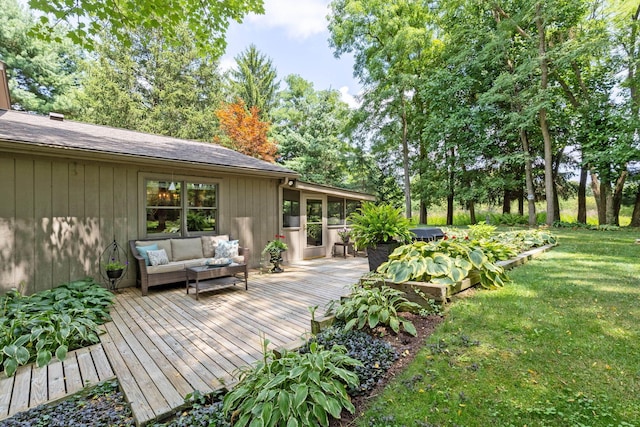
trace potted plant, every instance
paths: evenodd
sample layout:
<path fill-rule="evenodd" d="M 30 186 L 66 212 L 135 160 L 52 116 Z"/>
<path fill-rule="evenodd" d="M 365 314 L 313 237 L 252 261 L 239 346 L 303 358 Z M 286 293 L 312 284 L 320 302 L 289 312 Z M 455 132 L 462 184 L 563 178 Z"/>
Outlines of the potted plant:
<path fill-rule="evenodd" d="M 344 227 L 338 231 L 338 235 L 343 243 L 345 244 L 349 243 L 349 242 L 351 235 L 351 230 L 349 230 L 346 226 Z"/>
<path fill-rule="evenodd" d="M 274 240 L 268 242 L 262 252 L 264 256 L 264 254 L 269 254 L 269 261 L 272 265 L 268 272 L 275 273 L 280 273 L 284 271 L 280 264 L 282 263 L 282 252 L 286 251 L 288 248 L 287 244 L 279 239 L 283 239 L 286 237 L 283 235 L 276 235 Z"/>
<path fill-rule="evenodd" d="M 126 266 L 126 265 L 115 259 L 111 259 L 108 263 L 104 264 L 104 268 L 109 279 L 118 279 L 122 274 Z"/>
<path fill-rule="evenodd" d="M 414 226 L 414 222 L 403 216 L 400 209 L 387 204 L 376 205 L 370 202 L 363 204 L 361 208 L 351 214 L 348 219 L 351 225 L 351 235 L 357 249 L 367 248 L 370 271 L 376 271 L 379 266 L 388 259 L 388 255 L 397 247 L 412 242 L 413 234 L 410 229 Z"/>

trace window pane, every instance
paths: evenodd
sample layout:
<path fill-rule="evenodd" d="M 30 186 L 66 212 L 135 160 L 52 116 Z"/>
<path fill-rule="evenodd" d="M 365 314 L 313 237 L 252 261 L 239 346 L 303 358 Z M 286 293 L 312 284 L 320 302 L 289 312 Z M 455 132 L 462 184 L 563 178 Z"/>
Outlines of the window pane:
<path fill-rule="evenodd" d="M 188 195 L 188 207 L 216 207 L 217 197 L 217 186 L 213 184 L 187 183 Z"/>
<path fill-rule="evenodd" d="M 328 225 L 341 225 L 345 223 L 344 218 L 344 199 L 332 197 L 328 197 Z"/>
<path fill-rule="evenodd" d="M 347 217 L 352 213 L 357 211 L 361 206 L 361 202 L 360 201 L 352 200 L 348 200 L 347 198 L 346 205 L 346 215 Z"/>
<path fill-rule="evenodd" d="M 208 209 L 189 209 L 187 215 L 187 229 L 189 232 L 196 231 L 216 231 L 216 210 Z"/>
<path fill-rule="evenodd" d="M 283 227 L 300 227 L 300 193 L 299 191 L 284 189 L 283 192 Z"/>
<path fill-rule="evenodd" d="M 180 233 L 181 215 L 180 217 L 181 210 L 177 209 L 151 208 L 147 207 L 147 216 L 146 220 L 147 226 L 147 234 L 160 233 Z"/>
<path fill-rule="evenodd" d="M 147 206 L 169 206 L 180 207 L 181 203 L 180 200 L 181 182 L 153 181 L 147 181 L 146 192 L 146 198 Z"/>

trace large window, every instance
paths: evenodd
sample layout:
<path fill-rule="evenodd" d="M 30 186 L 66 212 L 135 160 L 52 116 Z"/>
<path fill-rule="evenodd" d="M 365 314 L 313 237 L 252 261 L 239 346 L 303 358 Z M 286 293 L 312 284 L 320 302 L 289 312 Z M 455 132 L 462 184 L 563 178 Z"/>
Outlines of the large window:
<path fill-rule="evenodd" d="M 329 196 L 327 205 L 328 213 L 328 225 L 345 225 L 350 214 L 354 212 L 361 207 L 361 202 L 357 200 L 347 199 Z"/>
<path fill-rule="evenodd" d="M 327 207 L 328 211 L 328 225 L 345 225 L 345 199 L 328 196 L 328 201 Z"/>
<path fill-rule="evenodd" d="M 300 192 L 295 190 L 283 189 L 283 227 L 287 228 L 296 227 L 300 227 Z"/>
<path fill-rule="evenodd" d="M 217 217 L 218 213 L 217 204 L 218 189 L 216 184 L 192 182 L 188 181 L 172 181 L 146 180 L 146 225 L 147 235 L 162 234 L 168 234 L 191 235 L 203 232 L 217 232 Z"/>

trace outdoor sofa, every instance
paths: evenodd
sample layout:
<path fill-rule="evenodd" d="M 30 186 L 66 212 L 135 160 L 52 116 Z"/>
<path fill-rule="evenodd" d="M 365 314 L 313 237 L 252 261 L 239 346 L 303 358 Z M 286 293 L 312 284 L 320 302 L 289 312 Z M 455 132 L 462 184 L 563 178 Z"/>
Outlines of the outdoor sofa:
<path fill-rule="evenodd" d="M 136 261 L 136 284 L 141 287 L 142 295 L 147 295 L 149 287 L 178 282 L 186 282 L 186 269 L 190 267 L 203 266 L 219 262 L 223 255 L 231 255 L 225 258 L 232 262 L 228 265 L 220 268 L 220 276 L 233 276 L 240 273 L 244 274 L 245 282 L 248 275 L 249 249 L 240 247 L 237 241 L 231 240 L 228 235 L 188 237 L 162 239 L 129 240 L 131 252 Z M 162 256 L 162 250 L 166 255 L 167 259 L 157 265 L 152 265 L 148 255 L 157 262 L 156 255 Z M 233 249 L 234 244 L 237 245 L 237 255 Z M 231 252 L 225 252 L 232 246 Z"/>

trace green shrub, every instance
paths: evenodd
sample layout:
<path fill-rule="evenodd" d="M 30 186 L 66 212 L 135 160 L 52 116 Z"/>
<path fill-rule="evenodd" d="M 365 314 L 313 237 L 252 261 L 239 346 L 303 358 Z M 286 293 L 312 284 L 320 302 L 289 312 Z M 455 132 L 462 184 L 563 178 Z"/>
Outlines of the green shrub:
<path fill-rule="evenodd" d="M 488 238 L 495 233 L 496 229 L 495 226 L 483 223 L 473 225 L 469 225 L 467 235 L 468 233 L 469 238 L 479 240 Z"/>
<path fill-rule="evenodd" d="M 415 224 L 412 220 L 406 218 L 401 214 L 401 210 L 387 204 L 380 205 L 376 205 L 372 203 L 364 203 L 360 209 L 349 216 L 348 220 L 350 224 L 352 236 L 358 248 L 376 247 L 378 244 L 396 241 L 403 243 L 409 243 L 414 235 L 409 229 Z"/>
<path fill-rule="evenodd" d="M 329 425 L 329 416 L 339 419 L 343 408 L 353 413 L 355 409 L 346 391 L 346 387 L 357 387 L 359 378 L 352 371 L 353 366 L 359 366 L 360 362 L 348 356 L 344 347 L 335 346 L 331 349 L 324 349 L 313 342 L 309 347 L 309 353 L 304 353 L 284 351 L 279 358 L 272 352 L 266 352 L 267 340 L 265 346 L 264 359 L 251 368 L 243 369 L 237 386 L 224 397 L 223 410 L 226 416 L 231 415 L 235 427 L 252 426 L 298 426 Z"/>
<path fill-rule="evenodd" d="M 416 336 L 417 332 L 414 325 L 408 320 L 402 318 L 397 314 L 402 311 L 415 312 L 420 310 L 421 306 L 408 300 L 403 297 L 404 293 L 386 286 L 366 286 L 355 285 L 349 297 L 340 301 L 335 311 L 335 318 L 345 322 L 345 329 L 350 330 L 354 328 L 361 329 L 367 326 L 372 329 L 379 325 L 388 326 L 397 334 L 401 327 L 409 334 Z"/>
<path fill-rule="evenodd" d="M 15 291 L 11 291 L 0 298 L 0 362 L 7 376 L 13 375 L 18 367 L 35 361 L 38 367 L 46 366 L 54 355 L 60 360 L 64 359 L 68 351 L 98 343 L 99 325 L 110 320 L 109 311 L 114 295 L 102 287 L 91 278 L 64 284 L 54 289 L 41 292 L 26 297 Z"/>
<path fill-rule="evenodd" d="M 522 215 L 516 214 L 506 213 L 501 214 L 489 214 L 490 218 L 490 223 L 497 225 L 506 225 L 510 226 L 519 225 L 528 225 L 528 218 Z"/>

